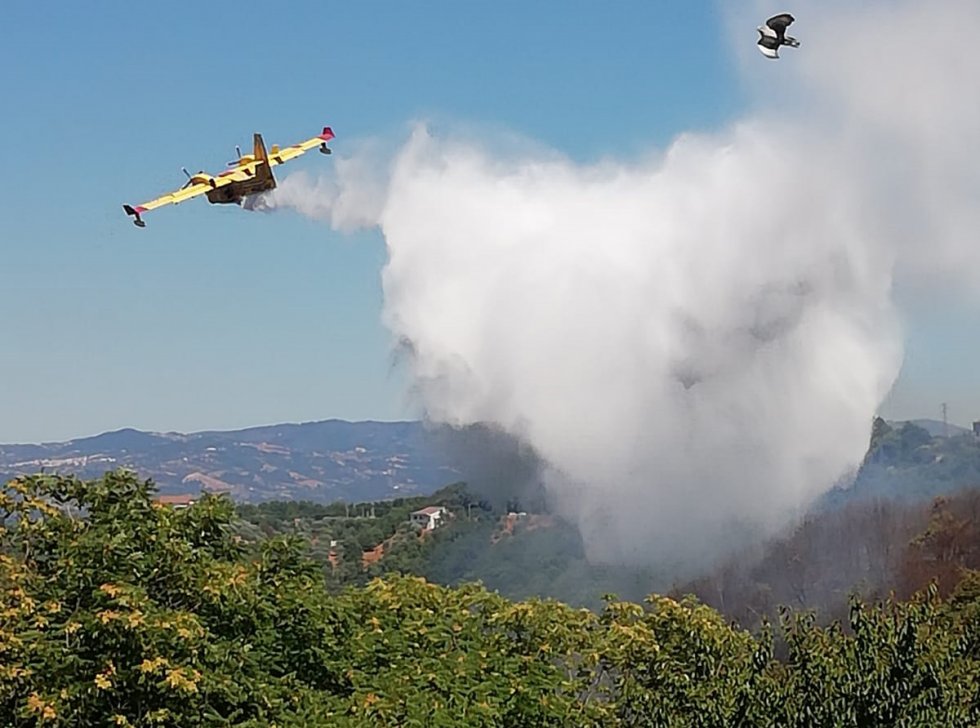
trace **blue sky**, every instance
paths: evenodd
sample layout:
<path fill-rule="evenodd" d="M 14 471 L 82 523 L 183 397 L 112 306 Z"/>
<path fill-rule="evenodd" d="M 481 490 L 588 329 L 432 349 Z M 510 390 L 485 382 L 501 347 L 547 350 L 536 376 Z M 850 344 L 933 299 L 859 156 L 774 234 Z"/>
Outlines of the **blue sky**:
<path fill-rule="evenodd" d="M 414 416 L 379 317 L 384 246 L 379 233 L 342 234 L 293 214 L 259 215 L 197 201 L 151 213 L 144 231 L 131 226 L 120 206 L 156 196 L 182 183 L 181 166 L 216 171 L 259 130 L 270 143 L 293 143 L 332 125 L 336 156 L 357 138 L 398 138 L 416 118 L 500 126 L 549 145 L 577 159 L 624 156 L 665 144 L 679 131 L 718 129 L 747 106 L 715 2 L 628 2 L 340 3 L 198 3 L 166 7 L 120 2 L 51 5 L 19 3 L 5 9 L 0 65 L 5 111 L 0 118 L 8 174 L 0 204 L 4 294 L 0 306 L 0 443 L 63 439 L 123 427 L 185 431 L 326 418 L 396 419 Z M 967 360 L 977 358 L 976 344 L 955 349 L 962 317 L 951 320 L 938 310 L 909 319 L 910 367 L 891 405 L 893 416 L 936 416 L 941 400 L 951 401 L 951 417 L 966 423 L 972 415 L 956 412 L 957 390 L 972 387 Z M 283 170 L 315 172 L 333 160 L 311 154 Z M 684 33 L 697 28 L 697 43 Z"/>

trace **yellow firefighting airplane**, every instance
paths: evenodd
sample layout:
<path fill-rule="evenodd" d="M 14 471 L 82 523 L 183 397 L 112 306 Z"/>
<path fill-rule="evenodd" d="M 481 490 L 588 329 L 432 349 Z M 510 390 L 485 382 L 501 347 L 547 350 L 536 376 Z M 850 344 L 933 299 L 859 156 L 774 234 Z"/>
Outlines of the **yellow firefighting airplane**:
<path fill-rule="evenodd" d="M 189 181 L 178 190 L 137 206 L 123 205 L 125 212 L 134 217 L 133 223 L 139 227 L 146 227 L 140 214 L 168 204 L 176 204 L 205 193 L 209 202 L 220 204 L 235 203 L 240 204 L 246 196 L 258 194 L 276 188 L 276 181 L 271 168 L 303 154 L 318 145 L 321 153 L 330 155 L 331 149 L 325 144 L 335 136 L 330 127 L 324 127 L 320 135 L 283 149 L 274 144 L 267 153 L 261 134 L 254 134 L 254 149 L 252 154 L 242 155 L 238 147 L 238 159 L 227 164 L 231 168 L 214 176 L 201 171 L 192 176 L 184 169 Z"/>

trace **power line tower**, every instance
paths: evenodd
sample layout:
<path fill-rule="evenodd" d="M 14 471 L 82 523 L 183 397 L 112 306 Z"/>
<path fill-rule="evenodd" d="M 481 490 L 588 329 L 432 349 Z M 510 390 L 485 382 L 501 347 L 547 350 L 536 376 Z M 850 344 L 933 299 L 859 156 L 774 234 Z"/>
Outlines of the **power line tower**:
<path fill-rule="evenodd" d="M 945 402 L 941 404 L 942 413 L 943 429 L 943 437 L 948 439 L 948 431 L 947 408 L 947 403 Z"/>

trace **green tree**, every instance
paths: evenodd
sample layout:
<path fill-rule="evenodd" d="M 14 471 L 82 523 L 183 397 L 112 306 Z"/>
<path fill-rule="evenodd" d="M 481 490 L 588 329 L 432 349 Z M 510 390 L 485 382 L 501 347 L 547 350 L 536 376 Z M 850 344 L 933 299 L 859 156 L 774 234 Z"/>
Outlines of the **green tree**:
<path fill-rule="evenodd" d="M 309 558 L 310 540 L 293 533 L 252 543 L 243 538 L 228 500 L 211 496 L 184 510 L 154 504 L 152 484 L 123 471 L 92 481 L 47 474 L 8 482 L 0 496 L 0 725 L 123 726 L 639 726 L 688 728 L 714 726 L 976 726 L 980 718 L 980 577 L 969 571 L 946 603 L 935 586 L 905 602 L 864 603 L 853 598 L 847 625 L 820 626 L 812 613 L 784 611 L 777 631 L 764 624 L 758 635 L 734 627 L 695 598 L 650 596 L 642 605 L 609 597 L 600 613 L 548 600 L 512 601 L 477 584 L 441 588 L 415 576 L 390 575 L 329 593 L 322 566 Z M 420 541 L 406 529 L 391 540 L 393 557 L 412 561 Z"/>
<path fill-rule="evenodd" d="M 269 541 L 249 560 L 232 534 L 233 507 L 226 499 L 207 497 L 189 509 L 175 510 L 153 503 L 153 485 L 120 471 L 90 482 L 54 475 L 33 476 L 8 483 L 0 497 L 5 526 L 0 534 L 0 576 L 3 622 L 0 631 L 0 715 L 14 725 L 42 722 L 72 726 L 137 725 L 216 725 L 223 721 L 261 724 L 274 716 L 308 714 L 322 704 L 321 691 L 344 691 L 345 679 L 329 647 L 345 621 L 330 602 L 317 598 L 315 566 L 301 557 L 302 545 L 290 540 Z"/>

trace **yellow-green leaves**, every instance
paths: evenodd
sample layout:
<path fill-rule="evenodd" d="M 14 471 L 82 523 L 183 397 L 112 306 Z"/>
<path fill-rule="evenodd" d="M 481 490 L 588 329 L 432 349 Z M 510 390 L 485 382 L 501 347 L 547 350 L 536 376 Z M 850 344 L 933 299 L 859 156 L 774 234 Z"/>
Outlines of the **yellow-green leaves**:
<path fill-rule="evenodd" d="M 0 535 L 0 725 L 25 726 L 364 726 L 852 726 L 921 725 L 972 726 L 980 724 L 980 578 L 966 581 L 947 606 L 932 591 L 910 602 L 868 606 L 854 601 L 848 626 L 819 627 L 811 615 L 786 613 L 777 636 L 767 625 L 757 636 L 728 624 L 718 613 L 694 600 L 651 596 L 643 605 L 609 598 L 600 614 L 548 600 L 510 601 L 475 584 L 446 589 L 416 577 L 393 576 L 330 594 L 320 569 L 307 558 L 308 543 L 298 536 L 266 540 L 248 552 L 233 535 L 234 512 L 224 499 L 208 498 L 180 512 L 152 506 L 152 487 L 121 471 L 90 482 L 50 475 L 22 478 L 0 491 L 0 505 L 6 516 Z"/>

